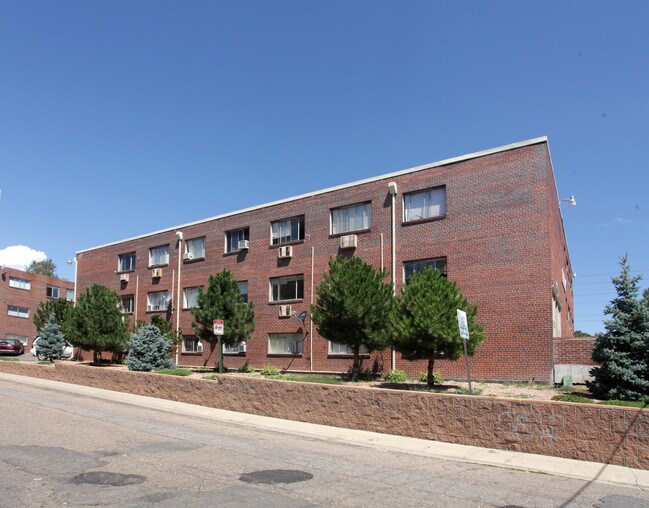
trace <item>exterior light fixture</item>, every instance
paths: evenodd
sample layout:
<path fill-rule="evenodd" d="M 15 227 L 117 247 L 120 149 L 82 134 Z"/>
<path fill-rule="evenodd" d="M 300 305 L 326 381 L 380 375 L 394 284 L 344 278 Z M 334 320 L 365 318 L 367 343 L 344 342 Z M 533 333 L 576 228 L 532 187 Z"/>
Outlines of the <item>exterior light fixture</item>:
<path fill-rule="evenodd" d="M 572 207 L 576 206 L 577 203 L 575 198 L 574 195 L 571 195 L 570 198 L 564 199 L 560 199 L 560 202 L 567 202 L 570 207 Z"/>

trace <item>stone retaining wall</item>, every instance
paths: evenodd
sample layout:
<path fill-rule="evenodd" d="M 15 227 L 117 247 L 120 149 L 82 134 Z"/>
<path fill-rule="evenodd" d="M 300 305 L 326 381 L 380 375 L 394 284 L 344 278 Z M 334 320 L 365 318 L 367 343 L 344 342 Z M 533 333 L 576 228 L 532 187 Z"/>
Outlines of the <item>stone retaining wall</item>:
<path fill-rule="evenodd" d="M 23 375 L 184 402 L 222 409 L 285 419 L 462 444 L 532 453 L 649 469 L 649 410 L 631 408 L 555 402 L 441 394 L 268 380 L 241 376 L 227 375 L 213 381 L 130 371 L 113 367 L 95 367 L 67 362 L 57 362 L 55 367 L 17 362 L 0 362 L 0 372 Z"/>

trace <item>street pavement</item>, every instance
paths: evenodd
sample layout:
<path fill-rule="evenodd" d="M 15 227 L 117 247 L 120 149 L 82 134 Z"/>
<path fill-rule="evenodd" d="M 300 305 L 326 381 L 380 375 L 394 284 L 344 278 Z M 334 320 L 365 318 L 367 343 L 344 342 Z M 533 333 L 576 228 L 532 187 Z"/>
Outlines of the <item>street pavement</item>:
<path fill-rule="evenodd" d="M 151 506 L 172 507 L 225 506 L 303 507 L 322 506 L 361 507 L 478 507 L 649 507 L 649 472 L 612 466 L 453 445 L 246 415 L 162 400 L 0 373 L 0 507 L 63 506 Z"/>

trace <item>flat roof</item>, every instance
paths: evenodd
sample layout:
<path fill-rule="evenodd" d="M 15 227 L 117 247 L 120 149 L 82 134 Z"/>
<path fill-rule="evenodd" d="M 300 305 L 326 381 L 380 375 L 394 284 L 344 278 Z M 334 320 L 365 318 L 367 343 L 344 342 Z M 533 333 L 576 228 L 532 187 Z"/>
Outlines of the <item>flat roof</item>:
<path fill-rule="evenodd" d="M 548 142 L 547 136 L 543 136 L 486 150 L 471 153 L 464 155 L 393 172 L 336 186 L 283 199 L 230 212 L 192 222 L 179 225 L 132 237 L 77 251 L 78 254 L 94 250 L 167 232 L 175 231 L 179 229 L 212 221 L 264 208 L 294 201 L 355 186 L 391 178 L 428 169 L 490 155 L 540 143 Z"/>

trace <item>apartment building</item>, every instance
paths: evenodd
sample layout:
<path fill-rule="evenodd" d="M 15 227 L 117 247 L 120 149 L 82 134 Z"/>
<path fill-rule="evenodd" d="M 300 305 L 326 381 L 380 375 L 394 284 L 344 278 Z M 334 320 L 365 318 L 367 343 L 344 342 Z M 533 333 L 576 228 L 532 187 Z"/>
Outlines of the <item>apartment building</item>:
<path fill-rule="evenodd" d="M 52 298 L 63 298 L 69 301 L 74 301 L 74 283 L 54 277 L 45 276 L 7 267 L 0 267 L 0 299 L 4 316 L 0 319 L 0 337 L 20 340 L 25 346 L 26 350 L 30 348 L 37 331 L 33 321 L 33 314 L 40 303 Z"/>
<path fill-rule="evenodd" d="M 316 301 L 315 291 L 332 257 L 341 254 L 359 256 L 386 272 L 398 292 L 412 272 L 432 265 L 457 282 L 469 300 L 477 306 L 487 339 L 471 360 L 472 374 L 479 379 L 552 381 L 554 338 L 573 336 L 572 272 L 547 140 L 543 137 L 371 178 L 237 211 L 77 252 L 79 292 L 96 282 L 119 293 L 124 314 L 132 320 L 149 320 L 154 313 L 164 314 L 185 336 L 175 361 L 182 366 L 215 366 L 218 354 L 193 336 L 191 307 L 196 305 L 198 287 L 205 287 L 209 276 L 228 268 L 234 275 L 245 298 L 255 304 L 256 330 L 248 342 L 225 348 L 225 367 L 235 368 L 247 362 L 256 369 L 269 364 L 291 371 L 343 372 L 351 367 L 351 350 L 320 337 L 309 316 L 302 323 L 296 317 Z M 387 350 L 364 355 L 364 367 L 384 371 L 394 366 L 416 376 L 426 368 L 424 363 L 404 360 L 400 354 Z M 435 364 L 445 378 L 464 378 L 464 362 L 439 361 Z"/>

